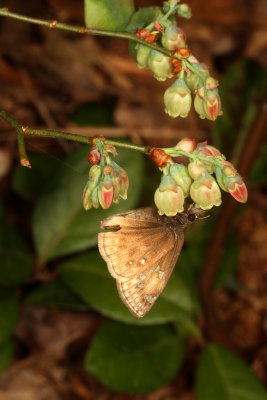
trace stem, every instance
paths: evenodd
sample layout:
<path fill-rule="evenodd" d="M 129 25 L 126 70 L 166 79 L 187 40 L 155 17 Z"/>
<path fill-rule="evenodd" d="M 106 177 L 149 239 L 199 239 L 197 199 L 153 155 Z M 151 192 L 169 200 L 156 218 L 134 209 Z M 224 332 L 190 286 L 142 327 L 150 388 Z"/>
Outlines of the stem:
<path fill-rule="evenodd" d="M 18 147 L 20 157 L 20 161 L 21 165 L 31 168 L 26 152 L 24 140 L 24 136 L 33 136 L 53 138 L 59 138 L 87 144 L 91 144 L 91 138 L 87 136 L 65 132 L 53 130 L 39 129 L 33 129 L 20 125 L 18 121 L 9 115 L 3 110 L 0 110 L 0 116 L 11 126 L 15 129 L 17 133 Z M 117 147 L 126 148 L 142 152 L 143 153 L 147 153 L 150 147 L 144 146 L 140 146 L 134 145 L 127 143 L 119 142 L 111 140 L 105 140 L 105 144 L 109 145 L 113 145 Z"/>
<path fill-rule="evenodd" d="M 188 61 L 179 56 L 171 54 L 172 52 L 162 47 L 152 43 L 149 43 L 139 38 L 134 34 L 125 32 L 118 32 L 102 30 L 91 28 L 70 25 L 56 21 L 48 21 L 41 19 L 34 18 L 11 12 L 6 8 L 0 8 L 0 16 L 3 16 L 47 27 L 53 29 L 60 29 L 74 32 L 82 34 L 101 36 L 117 37 L 118 38 L 129 40 L 139 43 L 159 52 L 169 57 L 184 61 L 185 64 L 188 69 L 199 76 L 203 82 L 206 78 Z"/>
<path fill-rule="evenodd" d="M 21 165 L 26 167 L 31 168 L 31 167 L 26 151 L 24 139 L 24 134 L 22 126 L 18 123 L 18 121 L 13 118 L 9 115 L 3 110 L 0 110 L 0 117 L 1 117 L 11 126 L 15 129 L 17 135 L 18 149 L 20 157 L 20 163 Z"/>
<path fill-rule="evenodd" d="M 53 21 L 48 21 L 41 19 L 34 18 L 11 12 L 6 8 L 0 8 L 0 16 L 3 16 L 43 26 L 53 29 L 58 29 L 70 31 L 77 33 L 84 34 L 99 36 L 117 37 L 122 39 L 131 40 L 141 44 L 145 45 L 166 55 L 172 57 L 171 52 L 168 50 L 160 46 L 146 42 L 142 39 L 136 37 L 135 34 L 124 32 L 118 32 L 102 30 L 91 28 L 84 27 L 80 26 L 75 26 L 59 22 L 55 20 Z"/>

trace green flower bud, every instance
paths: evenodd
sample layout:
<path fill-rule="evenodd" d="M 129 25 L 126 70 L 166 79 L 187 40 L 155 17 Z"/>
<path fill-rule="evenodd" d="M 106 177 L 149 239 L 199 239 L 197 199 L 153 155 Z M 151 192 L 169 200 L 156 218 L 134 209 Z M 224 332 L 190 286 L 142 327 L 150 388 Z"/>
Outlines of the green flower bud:
<path fill-rule="evenodd" d="M 187 167 L 188 169 L 189 174 L 191 177 L 191 178 L 195 180 L 198 179 L 202 176 L 207 172 L 207 166 L 202 162 L 196 161 L 192 161 L 194 162 L 190 162 Z"/>
<path fill-rule="evenodd" d="M 182 189 L 184 196 L 187 197 L 188 196 L 190 191 L 190 187 L 192 183 L 192 180 L 188 172 L 188 170 L 186 166 L 179 164 L 175 163 L 170 166 L 169 171 L 170 175 L 181 189 Z"/>
<path fill-rule="evenodd" d="M 139 69 L 143 69 L 143 68 L 147 67 L 148 59 L 151 52 L 151 50 L 149 47 L 142 45 L 138 43 L 136 46 L 137 53 L 136 54 L 136 59 L 138 66 Z"/>
<path fill-rule="evenodd" d="M 176 50 L 178 49 L 187 47 L 186 42 L 186 37 L 184 31 L 175 24 L 170 24 L 164 31 L 162 35 L 162 46 L 167 49 L 170 50 Z"/>
<path fill-rule="evenodd" d="M 183 3 L 178 6 L 177 12 L 178 16 L 179 16 L 183 18 L 190 19 L 192 15 L 190 7 L 187 4 Z"/>
<path fill-rule="evenodd" d="M 147 63 L 148 68 L 154 73 L 154 77 L 158 80 L 160 81 L 164 81 L 168 78 L 172 77 L 172 66 L 169 57 L 155 50 L 152 50 L 149 55 Z"/>
<path fill-rule="evenodd" d="M 210 210 L 213 206 L 217 206 L 221 205 L 221 192 L 219 187 L 214 178 L 210 174 L 206 173 L 206 174 L 198 179 L 192 183 L 190 190 L 190 195 L 192 199 L 196 204 L 196 206 L 204 210 Z"/>
<path fill-rule="evenodd" d="M 157 207 L 160 215 L 175 216 L 178 212 L 182 212 L 184 208 L 183 206 L 184 202 L 184 195 L 182 189 L 177 185 L 172 177 L 163 175 L 161 180 L 161 184 L 156 191 L 154 196 L 154 200 Z"/>
<path fill-rule="evenodd" d="M 109 165 L 108 165 L 104 167 L 104 169 L 101 183 L 98 187 L 98 199 L 100 204 L 103 209 L 109 209 L 111 205 L 113 200 L 114 192 L 112 177 L 113 170 L 111 166 Z"/>
<path fill-rule="evenodd" d="M 176 82 L 165 91 L 164 96 L 165 112 L 174 118 L 178 116 L 185 118 L 188 114 L 190 110 L 192 101 L 190 90 L 183 79 L 180 78 L 175 81 Z"/>
<path fill-rule="evenodd" d="M 198 93 L 196 93 L 194 101 L 194 105 L 195 111 L 200 115 L 198 116 L 202 119 L 205 119 L 206 115 L 204 109 L 203 102 L 203 98 L 200 97 Z"/>
<path fill-rule="evenodd" d="M 90 168 L 89 173 L 89 180 L 88 180 L 84 189 L 83 196 L 83 205 L 85 209 L 85 210 L 89 210 L 93 205 L 94 207 L 92 200 L 92 194 L 95 189 L 97 189 L 97 187 L 99 183 L 102 169 L 99 165 L 94 165 Z"/>

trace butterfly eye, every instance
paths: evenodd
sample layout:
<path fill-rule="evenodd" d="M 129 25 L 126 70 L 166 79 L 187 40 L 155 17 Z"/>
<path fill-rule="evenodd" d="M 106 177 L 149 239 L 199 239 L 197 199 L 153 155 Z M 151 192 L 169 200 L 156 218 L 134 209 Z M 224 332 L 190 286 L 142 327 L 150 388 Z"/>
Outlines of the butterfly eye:
<path fill-rule="evenodd" d="M 193 222 L 195 220 L 196 216 L 195 214 L 191 213 L 190 215 L 189 213 L 187 217 L 190 222 Z"/>

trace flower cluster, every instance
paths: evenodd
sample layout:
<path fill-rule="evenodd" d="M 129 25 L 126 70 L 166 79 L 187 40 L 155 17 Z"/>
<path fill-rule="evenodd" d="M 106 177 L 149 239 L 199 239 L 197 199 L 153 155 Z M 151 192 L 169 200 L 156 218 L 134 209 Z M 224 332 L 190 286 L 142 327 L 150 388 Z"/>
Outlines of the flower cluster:
<path fill-rule="evenodd" d="M 243 203 L 247 201 L 247 189 L 241 177 L 231 163 L 225 160 L 225 156 L 218 151 L 215 147 L 207 145 L 206 142 L 197 144 L 193 139 L 184 138 L 173 148 L 163 150 L 153 148 L 150 152 L 150 156 L 163 172 L 160 184 L 155 193 L 154 200 L 160 215 L 173 216 L 184 210 L 184 203 L 186 198 L 190 197 L 196 206 L 204 210 L 208 210 L 221 204 L 221 189 L 229 193 L 238 201 Z M 188 156 L 189 162 L 187 166 L 176 163 L 172 160 L 174 156 Z"/>
<path fill-rule="evenodd" d="M 135 48 L 136 52 L 136 60 L 139 68 L 148 68 L 152 71 L 155 78 L 160 81 L 164 81 L 169 78 L 177 77 L 177 79 L 165 92 L 164 96 L 165 112 L 172 117 L 187 117 L 191 108 L 192 102 L 192 93 L 194 97 L 194 107 L 200 118 L 206 118 L 210 120 L 216 120 L 217 117 L 222 114 L 220 97 L 218 91 L 218 81 L 211 77 L 208 68 L 205 64 L 199 62 L 191 53 L 186 42 L 186 37 L 184 32 L 177 24 L 173 17 L 176 14 L 185 18 L 190 18 L 191 14 L 189 7 L 185 4 L 178 4 L 181 0 L 170 0 L 164 2 L 162 15 L 159 16 L 157 20 L 145 27 L 136 31 L 136 36 L 141 39 L 149 43 L 157 43 L 170 52 L 171 57 L 160 52 L 138 43 Z"/>
<path fill-rule="evenodd" d="M 89 178 L 84 189 L 83 198 L 83 204 L 85 209 L 88 210 L 93 207 L 98 209 L 99 205 L 104 209 L 108 209 L 112 203 L 119 203 L 120 198 L 127 199 L 127 194 L 129 182 L 126 171 L 110 158 L 110 153 L 115 157 L 117 154 L 115 147 L 110 145 L 105 145 L 105 137 L 94 137 L 92 140 L 91 150 L 88 156 L 88 162 L 92 165 L 89 171 Z"/>

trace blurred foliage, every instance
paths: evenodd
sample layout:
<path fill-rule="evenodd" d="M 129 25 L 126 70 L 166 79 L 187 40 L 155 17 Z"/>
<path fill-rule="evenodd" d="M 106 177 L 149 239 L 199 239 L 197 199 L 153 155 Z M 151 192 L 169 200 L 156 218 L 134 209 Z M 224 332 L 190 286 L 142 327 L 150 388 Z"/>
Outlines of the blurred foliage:
<path fill-rule="evenodd" d="M 267 396 L 266 391 L 247 365 L 238 357 L 228 350 L 214 343 L 206 346 L 201 354 L 197 370 L 197 379 L 196 377 L 198 400 L 213 400 L 216 396 L 216 400 L 266 400 Z"/>
<path fill-rule="evenodd" d="M 102 325 L 90 346 L 87 353 L 85 363 L 85 367 L 107 386 L 116 391 L 135 394 L 152 391 L 170 381 L 175 375 L 181 364 L 185 348 L 185 343 L 183 339 L 179 337 L 171 327 L 164 326 L 137 327 L 129 325 L 125 325 L 109 321 Z"/>

